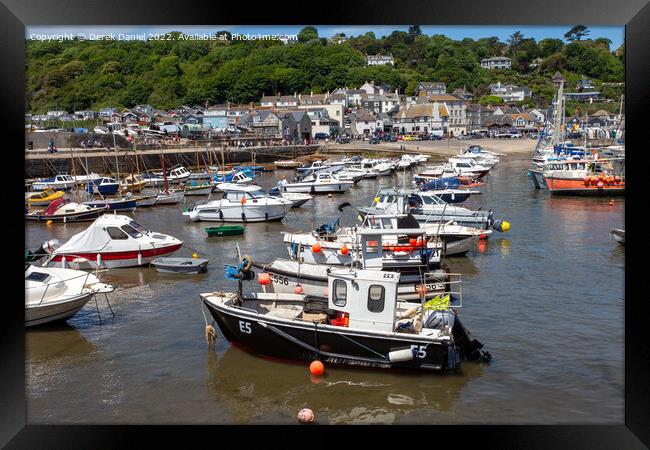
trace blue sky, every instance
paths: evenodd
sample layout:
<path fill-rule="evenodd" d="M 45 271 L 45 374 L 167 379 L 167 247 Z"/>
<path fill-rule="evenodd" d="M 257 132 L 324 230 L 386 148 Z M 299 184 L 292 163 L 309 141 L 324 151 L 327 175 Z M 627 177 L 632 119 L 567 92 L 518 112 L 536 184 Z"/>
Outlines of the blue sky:
<path fill-rule="evenodd" d="M 177 26 L 173 25 L 110 26 L 103 25 L 93 26 L 85 26 L 74 25 L 70 26 L 28 26 L 26 30 L 26 36 L 29 40 L 31 34 L 50 35 L 64 32 L 73 34 L 84 33 L 87 40 L 91 33 L 97 34 L 122 33 L 127 34 L 156 33 L 160 34 L 171 31 L 181 31 L 186 34 L 215 32 L 221 30 L 227 30 L 232 33 L 251 34 L 297 34 L 304 25 L 291 25 L 269 26 L 265 25 L 251 26 L 216 25 L 212 26 L 199 25 L 193 26 L 181 25 Z M 545 38 L 556 38 L 563 39 L 563 35 L 570 29 L 571 25 L 553 26 L 468 26 L 436 26 L 425 25 L 421 26 L 423 33 L 430 35 L 442 34 L 456 40 L 468 37 L 474 39 L 496 36 L 505 42 L 511 34 L 517 31 L 521 31 L 525 37 L 532 37 L 539 41 Z M 378 38 L 389 34 L 395 30 L 407 30 L 409 25 L 383 25 L 377 26 L 357 25 L 313 25 L 319 30 L 319 36 L 328 37 L 340 32 L 354 36 L 373 31 Z M 591 32 L 587 37 L 594 39 L 600 37 L 608 38 L 612 41 L 611 50 L 615 50 L 623 43 L 624 35 L 624 26 L 591 26 L 587 25 Z"/>

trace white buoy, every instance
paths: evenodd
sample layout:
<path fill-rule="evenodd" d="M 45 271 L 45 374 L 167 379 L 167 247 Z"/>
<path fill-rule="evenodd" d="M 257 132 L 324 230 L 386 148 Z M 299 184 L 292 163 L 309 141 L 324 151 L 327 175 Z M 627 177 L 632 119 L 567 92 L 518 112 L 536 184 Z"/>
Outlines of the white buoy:
<path fill-rule="evenodd" d="M 101 267 L 102 260 L 101 255 L 99 252 L 97 255 L 96 262 L 98 267 Z"/>
<path fill-rule="evenodd" d="M 408 361 L 414 358 L 412 349 L 408 348 L 410 349 L 405 349 L 392 351 L 388 353 L 388 358 L 390 362 L 395 362 Z"/>
<path fill-rule="evenodd" d="M 138 264 L 139 266 L 143 264 L 142 252 L 138 252 L 137 257 Z"/>
<path fill-rule="evenodd" d="M 64 255 L 61 260 L 62 268 L 66 268 L 66 258 Z"/>

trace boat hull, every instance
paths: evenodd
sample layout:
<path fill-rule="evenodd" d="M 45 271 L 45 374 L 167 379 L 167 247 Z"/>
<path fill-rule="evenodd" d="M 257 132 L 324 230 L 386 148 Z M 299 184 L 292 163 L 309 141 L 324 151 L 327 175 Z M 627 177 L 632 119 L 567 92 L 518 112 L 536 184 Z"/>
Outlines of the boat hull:
<path fill-rule="evenodd" d="M 59 254 L 54 256 L 48 266 L 68 268 L 78 269 L 113 268 L 135 267 L 146 265 L 158 257 L 169 255 L 181 248 L 182 244 L 172 245 L 150 249 L 140 250 L 133 250 L 113 252 L 77 252 L 73 255 L 67 255 L 65 265 L 63 262 L 64 255 Z M 101 254 L 101 258 L 97 257 Z M 137 256 L 140 252 L 140 257 Z"/>
<path fill-rule="evenodd" d="M 450 340 L 433 342 L 417 335 L 405 334 L 399 337 L 390 334 L 384 335 L 363 330 L 351 330 L 345 327 L 337 327 L 330 325 L 317 325 L 308 322 L 296 321 L 290 325 L 283 321 L 261 316 L 255 312 L 223 305 L 216 305 L 204 299 L 204 304 L 229 342 L 243 346 L 253 353 L 260 355 L 298 361 L 311 361 L 317 356 L 324 364 L 334 365 L 424 371 L 442 371 L 456 368 L 459 361 L 458 353 Z M 387 356 L 392 350 L 425 347 L 424 358 L 415 358 L 409 361 L 390 363 Z"/>
<path fill-rule="evenodd" d="M 355 183 L 351 182 L 340 182 L 342 183 L 321 184 L 303 183 L 289 184 L 281 187 L 283 192 L 290 192 L 315 194 L 324 193 L 337 193 L 346 191 Z"/>
<path fill-rule="evenodd" d="M 26 306 L 25 311 L 25 326 L 30 327 L 65 320 L 75 315 L 93 296 L 93 292 L 86 292 L 74 298 L 59 302 L 46 302 L 45 304 L 37 306 Z"/>
<path fill-rule="evenodd" d="M 26 214 L 25 217 L 26 220 L 41 222 L 48 222 L 48 221 L 64 223 L 86 221 L 91 221 L 102 215 L 108 211 L 108 208 L 99 207 L 94 211 L 86 211 L 77 213 L 53 215 L 33 214 Z"/>
<path fill-rule="evenodd" d="M 618 243 L 622 245 L 625 245 L 625 231 L 621 229 L 612 229 L 611 234 Z"/>
<path fill-rule="evenodd" d="M 221 227 L 215 227 L 205 228 L 206 233 L 210 236 L 228 236 L 239 235 L 244 234 L 245 230 L 244 226 L 225 226 Z"/>
<path fill-rule="evenodd" d="M 261 205 L 258 206 L 254 205 L 234 205 L 229 207 L 221 207 L 217 206 L 208 208 L 202 210 L 198 210 L 197 218 L 192 220 L 203 221 L 229 222 L 244 223 L 254 222 L 277 221 L 282 220 L 286 215 L 286 205 L 273 205 L 269 206 Z"/>
<path fill-rule="evenodd" d="M 625 191 L 625 183 L 621 182 L 616 184 L 605 184 L 599 188 L 595 183 L 586 184 L 582 178 L 578 180 L 574 179 L 567 179 L 551 177 L 544 177 L 549 190 L 554 195 L 568 195 L 591 196 L 617 196 L 624 195 Z"/>

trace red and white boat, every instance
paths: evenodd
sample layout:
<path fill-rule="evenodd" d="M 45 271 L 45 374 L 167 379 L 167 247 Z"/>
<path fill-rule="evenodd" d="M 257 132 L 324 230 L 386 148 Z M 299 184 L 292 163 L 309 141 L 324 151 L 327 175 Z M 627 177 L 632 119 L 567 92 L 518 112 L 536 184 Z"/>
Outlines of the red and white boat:
<path fill-rule="evenodd" d="M 551 194 L 603 196 L 625 195 L 625 177 L 620 167 L 616 167 L 624 163 L 624 159 L 599 159 L 597 160 L 571 160 L 551 162 L 547 163 L 543 175 Z"/>
<path fill-rule="evenodd" d="M 150 231 L 127 216 L 114 214 L 105 214 L 98 218 L 85 230 L 72 236 L 68 241 L 53 251 L 44 266 L 69 267 L 75 269 L 114 268 L 142 266 L 161 256 L 168 256 L 181 248 L 183 242 L 176 238 L 165 234 Z"/>

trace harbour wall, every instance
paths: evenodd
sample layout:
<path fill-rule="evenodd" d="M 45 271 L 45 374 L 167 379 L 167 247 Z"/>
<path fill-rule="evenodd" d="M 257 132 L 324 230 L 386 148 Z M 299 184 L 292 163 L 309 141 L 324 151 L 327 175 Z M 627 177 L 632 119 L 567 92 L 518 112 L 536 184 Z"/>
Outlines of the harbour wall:
<path fill-rule="evenodd" d="M 296 158 L 317 153 L 321 147 L 317 144 L 307 145 L 258 146 L 245 148 L 229 147 L 216 148 L 206 146 L 163 148 L 141 150 L 139 145 L 136 150 L 96 148 L 92 149 L 58 147 L 58 153 L 49 153 L 45 150 L 25 150 L 25 178 L 47 177 L 60 173 L 83 175 L 87 171 L 103 174 L 114 174 L 118 172 L 123 173 L 161 169 L 163 155 L 166 168 L 178 164 L 189 168 L 204 167 L 208 165 L 215 165 L 235 163 L 271 163 L 276 160 Z"/>

